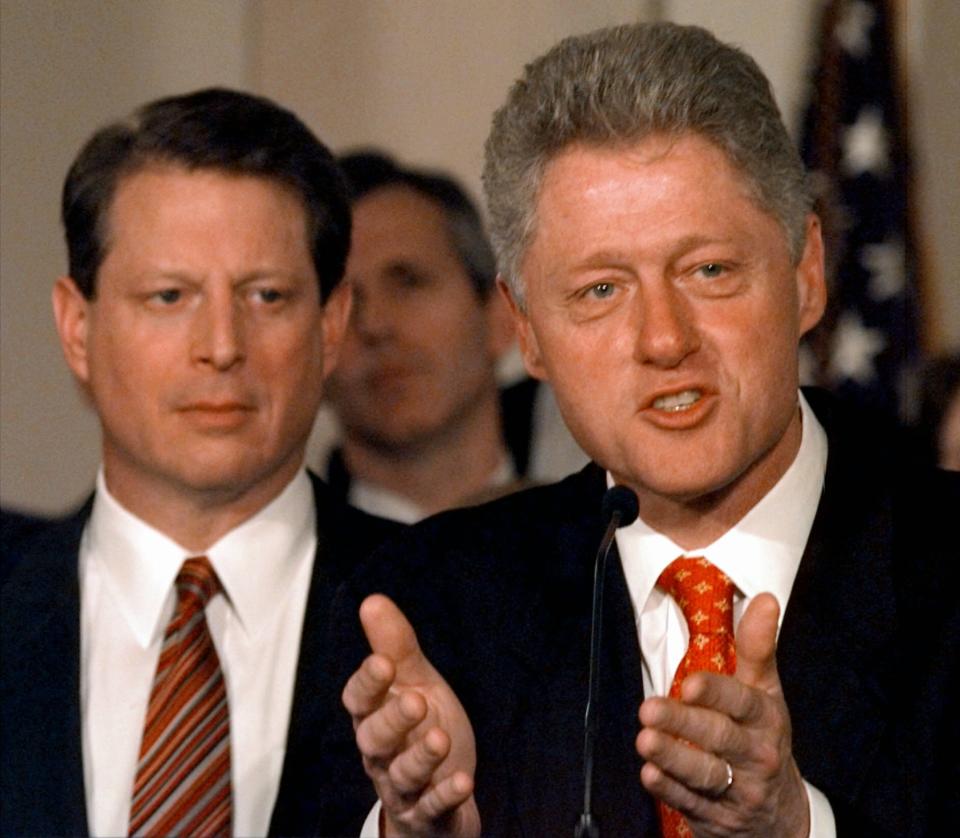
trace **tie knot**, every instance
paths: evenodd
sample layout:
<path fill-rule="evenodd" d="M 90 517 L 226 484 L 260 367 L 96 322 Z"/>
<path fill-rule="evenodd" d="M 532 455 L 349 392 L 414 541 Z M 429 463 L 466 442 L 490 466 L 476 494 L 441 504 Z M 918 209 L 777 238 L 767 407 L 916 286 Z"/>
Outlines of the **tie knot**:
<path fill-rule="evenodd" d="M 181 608 L 204 609 L 211 599 L 221 588 L 218 577 L 209 560 L 206 556 L 188 558 L 182 566 L 176 579 L 176 587 Z"/>
<path fill-rule="evenodd" d="M 680 557 L 672 562 L 660 575 L 657 584 L 675 599 L 686 619 L 691 635 L 717 634 L 732 633 L 733 615 L 733 596 L 735 587 L 729 577 L 703 557 Z"/>

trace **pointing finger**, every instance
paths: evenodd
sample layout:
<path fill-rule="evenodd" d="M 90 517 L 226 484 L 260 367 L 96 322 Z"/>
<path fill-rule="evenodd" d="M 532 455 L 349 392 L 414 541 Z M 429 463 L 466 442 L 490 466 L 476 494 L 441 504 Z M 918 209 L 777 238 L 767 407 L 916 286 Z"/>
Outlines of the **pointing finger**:
<path fill-rule="evenodd" d="M 383 655 L 398 664 L 406 659 L 422 657 L 414 629 L 398 607 L 387 597 L 381 594 L 374 594 L 367 597 L 360 606 L 360 618 L 366 637 L 373 651 Z"/>

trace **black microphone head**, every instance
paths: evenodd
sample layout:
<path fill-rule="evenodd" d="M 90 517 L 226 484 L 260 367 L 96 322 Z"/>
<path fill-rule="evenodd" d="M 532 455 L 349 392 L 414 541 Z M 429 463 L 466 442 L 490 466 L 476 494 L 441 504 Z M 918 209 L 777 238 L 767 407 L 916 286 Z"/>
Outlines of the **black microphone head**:
<path fill-rule="evenodd" d="M 605 492 L 602 502 L 602 514 L 605 521 L 609 521 L 615 512 L 620 513 L 619 527 L 627 526 L 633 523 L 639 515 L 639 504 L 638 499 L 634 491 L 623 485 L 615 485 Z"/>

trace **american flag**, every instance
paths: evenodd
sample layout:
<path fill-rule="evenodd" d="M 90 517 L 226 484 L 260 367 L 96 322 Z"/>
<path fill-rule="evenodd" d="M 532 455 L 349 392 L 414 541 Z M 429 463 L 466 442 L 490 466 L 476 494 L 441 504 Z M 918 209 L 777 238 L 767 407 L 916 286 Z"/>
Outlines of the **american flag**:
<path fill-rule="evenodd" d="M 812 85 L 812 97 L 803 123 L 802 152 L 807 167 L 813 174 L 826 240 L 830 303 L 823 323 L 811 336 L 807 344 L 808 377 L 850 398 L 904 420 L 910 420 L 914 401 L 911 385 L 921 360 L 919 274 L 909 195 L 910 178 L 908 149 L 889 5 L 885 0 L 830 0 L 824 7 L 820 33 L 820 52 Z"/>

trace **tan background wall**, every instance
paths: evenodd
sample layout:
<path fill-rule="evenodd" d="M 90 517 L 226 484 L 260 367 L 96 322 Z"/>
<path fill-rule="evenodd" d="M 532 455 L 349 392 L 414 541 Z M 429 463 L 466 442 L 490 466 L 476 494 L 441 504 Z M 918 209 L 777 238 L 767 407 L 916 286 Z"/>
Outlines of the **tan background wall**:
<path fill-rule="evenodd" d="M 478 194 L 481 151 L 489 117 L 524 64 L 565 34 L 654 15 L 704 25 L 753 54 L 770 77 L 789 125 L 796 125 L 816 4 L 803 0 L 463 0 L 73 0 L 0 0 L 0 397 L 0 499 L 5 504 L 42 511 L 63 510 L 88 492 L 98 460 L 98 428 L 71 384 L 56 343 L 49 308 L 49 288 L 66 263 L 57 213 L 61 180 L 80 144 L 97 126 L 156 96 L 216 83 L 262 92 L 295 110 L 336 151 L 362 144 L 382 145 L 406 160 L 451 168 Z M 960 222 L 960 143 L 956 129 L 960 96 L 960 4 L 947 0 L 908 0 L 905 28 L 924 222 L 936 296 L 937 348 L 960 348 Z"/>

